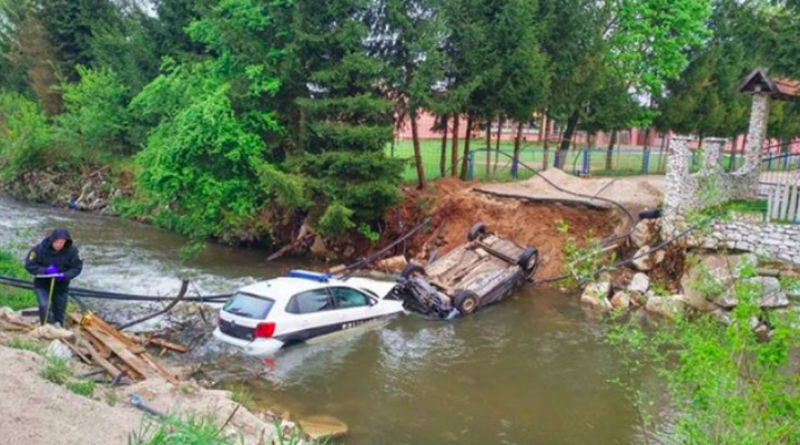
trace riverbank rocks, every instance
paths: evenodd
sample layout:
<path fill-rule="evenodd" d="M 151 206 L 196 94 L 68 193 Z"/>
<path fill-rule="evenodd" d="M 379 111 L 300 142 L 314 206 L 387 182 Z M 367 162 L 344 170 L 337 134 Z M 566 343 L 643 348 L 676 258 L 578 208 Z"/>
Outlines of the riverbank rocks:
<path fill-rule="evenodd" d="M 398 273 L 402 271 L 408 263 L 404 255 L 400 255 L 382 260 L 377 263 L 377 269 L 392 273 Z"/>
<path fill-rule="evenodd" d="M 663 249 L 646 255 L 644 254 L 653 248 L 650 246 L 643 246 L 635 253 L 635 257 L 643 256 L 632 263 L 637 270 L 644 272 L 651 270 L 664 261 L 666 254 Z"/>
<path fill-rule="evenodd" d="M 608 299 L 611 289 L 611 285 L 609 281 L 602 280 L 604 281 L 599 281 L 593 282 L 586 286 L 581 297 L 581 301 L 594 307 L 605 309 L 611 308 L 611 304 Z"/>
<path fill-rule="evenodd" d="M 773 277 L 757 277 L 744 280 L 745 283 L 757 285 L 761 290 L 759 305 L 762 309 L 774 309 L 789 307 L 789 300 L 786 294 L 782 289 L 779 280 Z M 716 302 L 720 307 L 727 309 L 732 309 L 738 305 L 738 301 L 734 295 L 735 286 L 731 286 Z"/>
<path fill-rule="evenodd" d="M 631 241 L 635 247 L 640 248 L 655 244 L 658 239 L 659 231 L 659 224 L 658 220 L 650 219 L 642 220 L 637 223 L 631 235 Z"/>
<path fill-rule="evenodd" d="M 627 289 L 630 292 L 637 292 L 642 294 L 646 293 L 649 288 L 650 284 L 650 279 L 646 274 L 642 273 L 636 273 L 633 277 Z"/>
<path fill-rule="evenodd" d="M 713 300 L 717 299 L 725 290 L 731 286 L 742 265 L 742 256 L 710 255 L 697 256 L 692 266 L 687 269 L 681 277 L 680 283 L 687 303 L 695 309 L 702 312 L 710 312 L 716 310 L 718 306 Z M 715 295 L 708 294 L 718 288 L 719 294 Z"/>
<path fill-rule="evenodd" d="M 630 309 L 631 303 L 631 298 L 629 293 L 624 291 L 620 291 L 615 293 L 610 302 L 612 308 L 616 310 L 626 311 Z"/>
<path fill-rule="evenodd" d="M 663 316 L 670 319 L 674 319 L 686 312 L 687 306 L 683 295 L 674 295 L 667 297 L 659 297 L 655 296 L 648 299 L 644 308 L 649 312 Z"/>

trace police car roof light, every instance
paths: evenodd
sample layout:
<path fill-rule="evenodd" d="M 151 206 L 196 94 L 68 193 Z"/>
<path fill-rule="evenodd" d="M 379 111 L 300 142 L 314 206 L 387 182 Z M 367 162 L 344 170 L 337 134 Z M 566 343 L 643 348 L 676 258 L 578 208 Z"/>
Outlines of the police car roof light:
<path fill-rule="evenodd" d="M 330 274 L 313 272 L 309 271 L 301 270 L 291 270 L 288 275 L 290 278 L 294 278 L 305 279 L 314 281 L 322 283 L 328 282 L 332 275 Z"/>

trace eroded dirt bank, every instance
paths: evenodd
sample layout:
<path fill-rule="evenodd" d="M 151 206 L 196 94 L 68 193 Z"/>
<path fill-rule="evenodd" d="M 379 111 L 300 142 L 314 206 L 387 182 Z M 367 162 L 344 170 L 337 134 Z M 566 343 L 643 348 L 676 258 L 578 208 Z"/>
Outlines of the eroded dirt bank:
<path fill-rule="evenodd" d="M 406 230 L 421 222 L 426 214 L 430 215 L 431 223 L 428 228 L 410 239 L 396 254 L 403 254 L 402 248 L 409 259 L 426 260 L 435 250 L 440 257 L 465 241 L 468 230 L 475 223 L 482 222 L 490 229 L 524 246 L 534 246 L 539 249 L 542 261 L 537 278 L 547 278 L 560 274 L 563 268 L 564 247 L 569 236 L 575 237 L 581 244 L 588 237 L 604 237 L 626 228 L 624 219 L 615 210 L 604 210 L 558 203 L 534 203 L 520 199 L 495 197 L 475 190 L 475 184 L 465 183 L 455 180 L 438 181 L 434 187 L 424 192 L 410 191 L 403 206 L 395 210 L 394 219 L 389 218 L 390 232 L 401 233 L 400 226 Z M 560 220 L 569 228 L 569 234 L 565 235 L 559 229 Z"/>

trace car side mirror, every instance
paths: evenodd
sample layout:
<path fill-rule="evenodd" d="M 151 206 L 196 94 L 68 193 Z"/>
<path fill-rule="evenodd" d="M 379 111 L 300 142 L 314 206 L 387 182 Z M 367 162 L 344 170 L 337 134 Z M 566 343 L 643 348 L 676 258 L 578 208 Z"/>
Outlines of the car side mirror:
<path fill-rule="evenodd" d="M 378 304 L 378 300 L 374 298 L 370 297 L 368 298 L 369 306 L 374 306 Z"/>

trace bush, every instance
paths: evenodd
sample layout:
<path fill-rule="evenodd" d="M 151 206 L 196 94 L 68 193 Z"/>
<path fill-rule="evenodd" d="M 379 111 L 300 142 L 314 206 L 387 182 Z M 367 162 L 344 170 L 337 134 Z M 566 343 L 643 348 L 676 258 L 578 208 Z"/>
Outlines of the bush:
<path fill-rule="evenodd" d="M 674 324 L 664 325 L 658 332 L 648 332 L 631 323 L 618 325 L 609 331 L 609 341 L 618 347 L 628 377 L 618 379 L 627 389 L 635 385 L 633 375 L 644 373 L 653 376 L 652 367 L 666 378 L 670 403 L 670 430 L 662 433 L 669 436 L 669 443 L 696 444 L 748 444 L 757 445 L 800 443 L 800 399 L 797 395 L 797 379 L 794 360 L 800 350 L 800 332 L 797 327 L 800 320 L 796 312 L 767 312 L 760 309 L 761 288 L 758 283 L 741 278 L 733 285 L 733 295 L 738 301 L 737 307 L 728 314 L 729 324 L 722 323 L 712 315 L 703 315 L 696 319 L 679 319 Z M 662 392 L 650 385 L 656 391 L 638 390 L 628 391 L 640 411 L 648 405 L 647 400 L 663 400 Z M 756 276 L 754 265 L 743 265 L 739 272 L 742 277 Z M 756 320 L 772 329 L 768 335 L 753 328 Z M 650 430 L 646 415 L 641 415 L 643 428 Z"/>
<path fill-rule="evenodd" d="M 351 218 L 355 212 L 340 204 L 333 204 L 328 207 L 323 215 L 319 219 L 317 225 L 320 232 L 326 235 L 333 236 L 340 234 L 349 229 L 356 227 Z"/>
<path fill-rule="evenodd" d="M 44 166 L 52 136 L 51 129 L 44 114 L 36 103 L 18 94 L 0 94 L 0 180 L 12 180 L 29 171 Z"/>
<path fill-rule="evenodd" d="M 0 306 L 5 306 L 15 310 L 25 309 L 37 306 L 37 301 L 35 295 L 32 291 L 19 289 L 0 285 Z M 9 251 L 0 246 L 0 276 L 13 277 L 13 278 L 26 279 L 30 277 L 22 265 L 22 260 L 16 257 Z"/>

